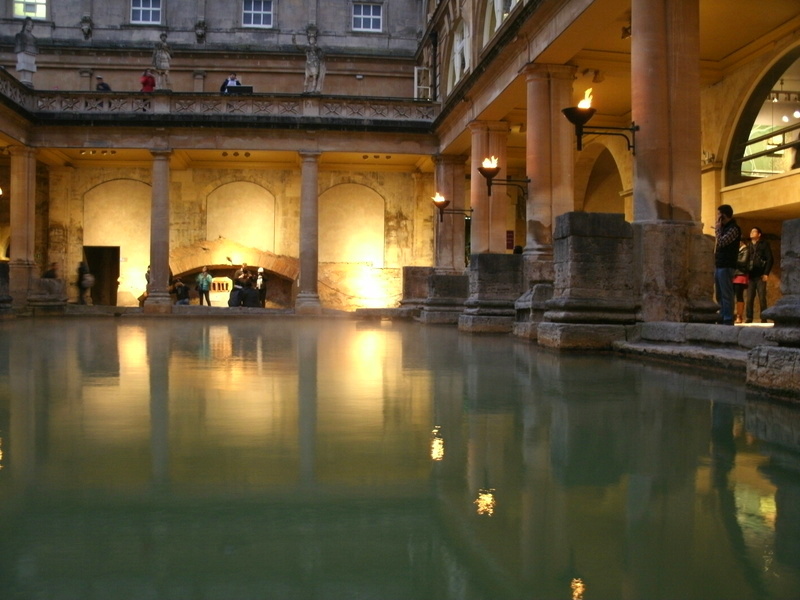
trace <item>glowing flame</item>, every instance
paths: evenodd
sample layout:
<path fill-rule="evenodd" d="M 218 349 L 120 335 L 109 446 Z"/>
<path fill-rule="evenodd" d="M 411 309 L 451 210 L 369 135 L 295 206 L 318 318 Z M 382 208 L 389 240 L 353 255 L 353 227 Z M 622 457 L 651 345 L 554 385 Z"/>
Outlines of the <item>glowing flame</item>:
<path fill-rule="evenodd" d="M 440 434 L 440 426 L 436 426 L 432 431 L 433 437 L 431 444 L 431 459 L 435 461 L 441 461 L 444 457 L 444 440 Z"/>
<path fill-rule="evenodd" d="M 434 197 L 432 197 L 433 202 L 437 204 L 438 204 L 442 203 L 447 201 L 446 200 L 441 194 L 437 192 Z"/>
<path fill-rule="evenodd" d="M 582 600 L 585 590 L 585 586 L 583 582 L 580 578 L 574 578 L 571 582 L 572 596 L 572 600 Z"/>
<path fill-rule="evenodd" d="M 485 158 L 482 163 L 482 167 L 484 168 L 488 168 L 492 169 L 497 167 L 498 165 L 498 158 L 494 156 L 490 157 L 492 158 Z"/>
<path fill-rule="evenodd" d="M 578 108 L 590 108 L 591 106 L 592 97 L 591 93 L 593 88 L 588 88 L 585 93 L 584 97 L 578 104 Z"/>
<path fill-rule="evenodd" d="M 494 512 L 496 501 L 494 495 L 494 489 L 482 489 L 478 491 L 478 496 L 474 503 L 477 507 L 477 513 L 480 515 L 492 516 Z"/>

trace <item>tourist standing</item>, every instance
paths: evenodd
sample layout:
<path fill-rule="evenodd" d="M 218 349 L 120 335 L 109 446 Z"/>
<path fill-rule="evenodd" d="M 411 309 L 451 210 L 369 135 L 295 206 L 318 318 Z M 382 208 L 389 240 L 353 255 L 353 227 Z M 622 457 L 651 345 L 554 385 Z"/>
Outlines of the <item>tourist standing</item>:
<path fill-rule="evenodd" d="M 107 92 L 113 91 L 112 90 L 109 84 L 105 82 L 102 76 L 97 76 L 96 79 L 97 83 L 96 84 L 96 91 Z"/>
<path fill-rule="evenodd" d="M 154 75 L 150 69 L 145 69 L 145 70 L 140 78 L 141 92 L 153 92 L 156 85 L 156 81 Z"/>
<path fill-rule="evenodd" d="M 749 278 L 746 307 L 746 322 L 751 324 L 753 320 L 755 296 L 758 295 L 760 312 L 761 314 L 767 307 L 766 287 L 770 271 L 774 263 L 772 252 L 768 242 L 762 239 L 762 230 L 755 226 L 750 232 L 749 255 Z M 764 323 L 766 319 L 762 317 L 760 322 Z"/>
<path fill-rule="evenodd" d="M 733 210 L 730 205 L 724 204 L 718 207 L 715 228 L 715 284 L 717 301 L 720 305 L 720 323 L 724 325 L 734 325 L 734 314 L 733 307 L 734 295 L 733 278 L 737 263 L 741 234 L 741 230 L 733 217 Z"/>
<path fill-rule="evenodd" d="M 739 251 L 737 258 L 737 266 L 734 275 L 733 281 L 736 303 L 736 323 L 740 324 L 744 322 L 745 293 L 748 287 L 749 255 L 749 245 L 741 239 Z"/>
<path fill-rule="evenodd" d="M 265 271 L 263 267 L 259 267 L 257 272 L 256 287 L 258 292 L 259 300 L 259 305 L 263 308 L 265 307 L 266 299 L 267 287 L 267 280 Z"/>
<path fill-rule="evenodd" d="M 198 274 L 196 278 L 196 289 L 199 295 L 199 300 L 201 307 L 203 304 L 203 299 L 205 298 L 207 305 L 211 307 L 210 298 L 210 291 L 213 278 L 211 274 L 208 271 L 207 266 L 203 266 L 201 273 Z"/>

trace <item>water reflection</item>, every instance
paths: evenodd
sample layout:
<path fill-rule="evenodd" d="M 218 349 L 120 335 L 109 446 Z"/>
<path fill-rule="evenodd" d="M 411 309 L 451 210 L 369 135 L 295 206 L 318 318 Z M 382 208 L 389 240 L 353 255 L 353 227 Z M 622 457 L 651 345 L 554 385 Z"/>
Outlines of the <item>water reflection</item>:
<path fill-rule="evenodd" d="M 800 569 L 800 417 L 796 409 L 747 396 L 743 387 L 688 372 L 639 364 L 605 356 L 553 354 L 505 336 L 465 336 L 450 328 L 343 321 L 238 319 L 224 321 L 186 320 L 74 320 L 0 322 L 0 585 L 3 598 L 323 598 L 558 599 L 795 598 Z"/>

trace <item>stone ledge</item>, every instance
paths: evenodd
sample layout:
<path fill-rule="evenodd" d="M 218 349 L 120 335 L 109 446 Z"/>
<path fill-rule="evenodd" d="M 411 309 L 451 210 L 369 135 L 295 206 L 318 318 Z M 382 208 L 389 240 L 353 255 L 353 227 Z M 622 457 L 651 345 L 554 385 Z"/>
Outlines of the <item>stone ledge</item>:
<path fill-rule="evenodd" d="M 689 344 L 658 343 L 645 341 L 619 342 L 614 344 L 614 350 L 623 355 L 660 358 L 674 362 L 733 370 L 744 375 L 747 369 L 748 350 L 737 346 L 729 348 L 711 347 Z"/>

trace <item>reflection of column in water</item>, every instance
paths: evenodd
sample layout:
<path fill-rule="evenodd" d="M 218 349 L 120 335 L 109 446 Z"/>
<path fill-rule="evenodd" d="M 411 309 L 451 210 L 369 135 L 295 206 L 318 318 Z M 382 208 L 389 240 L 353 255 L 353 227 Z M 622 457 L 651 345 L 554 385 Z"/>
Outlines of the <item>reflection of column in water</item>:
<path fill-rule="evenodd" d="M 32 358 L 32 338 L 28 336 L 14 336 L 13 351 L 10 342 L 13 336 L 3 335 L 0 339 L 0 355 L 9 357 L 10 412 L 9 432 L 0 432 L 4 439 L 8 433 L 7 445 L 4 449 L 8 455 L 3 460 L 16 484 L 24 487 L 33 482 L 37 460 L 36 437 L 37 433 L 35 391 L 38 373 Z"/>
<path fill-rule="evenodd" d="M 169 427 L 169 368 L 171 337 L 171 329 L 167 326 L 147 327 L 147 350 L 149 373 L 150 395 L 151 449 L 152 478 L 153 484 L 166 484 L 169 480 L 169 445 L 168 441 Z"/>
<path fill-rule="evenodd" d="M 300 471 L 299 477 L 302 486 L 312 486 L 315 482 L 317 399 L 317 335 L 315 331 L 302 328 L 298 333 L 298 436 Z"/>

